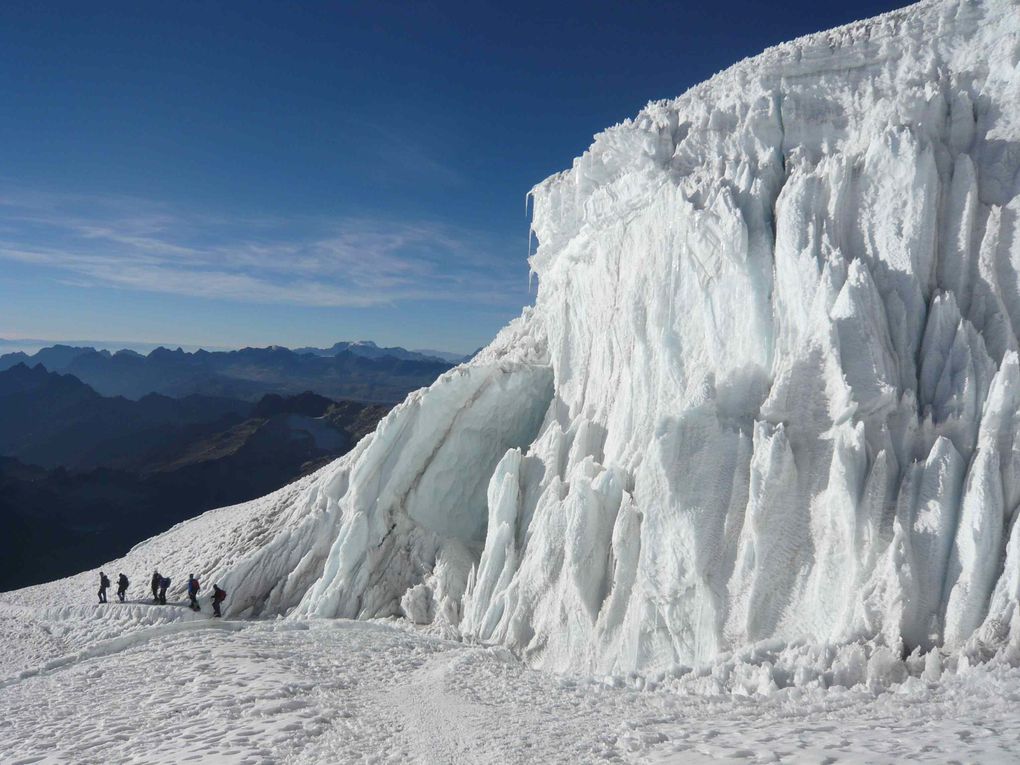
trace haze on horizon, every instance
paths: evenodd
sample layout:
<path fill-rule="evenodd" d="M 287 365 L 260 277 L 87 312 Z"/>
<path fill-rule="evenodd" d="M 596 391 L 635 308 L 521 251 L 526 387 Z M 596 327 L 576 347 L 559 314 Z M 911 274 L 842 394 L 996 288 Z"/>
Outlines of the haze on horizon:
<path fill-rule="evenodd" d="M 6 111 L 0 135 L 0 339 L 108 338 L 105 345 L 229 348 L 247 345 L 327 346 L 342 338 L 467 353 L 481 346 L 529 301 L 527 191 L 587 148 L 594 133 L 637 112 L 648 100 L 672 97 L 737 60 L 791 37 L 890 10 L 901 3 L 871 2 L 838 8 L 798 1 L 781 14 L 759 3 L 742 0 L 722 8 L 690 3 L 481 4 L 313 3 L 296 7 L 257 2 L 236 6 L 188 2 L 164 5 L 6 2 L 0 9 L 0 96 Z"/>

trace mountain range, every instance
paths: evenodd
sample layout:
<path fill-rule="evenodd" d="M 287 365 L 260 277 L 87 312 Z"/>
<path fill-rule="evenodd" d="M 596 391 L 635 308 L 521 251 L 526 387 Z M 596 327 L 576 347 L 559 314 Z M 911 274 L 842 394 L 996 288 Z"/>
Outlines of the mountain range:
<path fill-rule="evenodd" d="M 401 347 L 381 347 L 371 341 L 340 341 L 327 348 L 303 347 L 292 349 L 295 354 L 310 354 L 320 356 L 335 356 L 343 352 L 349 352 L 355 355 L 367 358 L 381 358 L 387 356 L 404 360 L 427 361 L 440 361 L 452 364 L 462 363 L 470 358 L 470 354 L 466 355 L 431 349 L 408 350 Z"/>
<path fill-rule="evenodd" d="M 54 345 L 33 353 L 15 352 L 0 356 L 0 371 L 22 364 L 29 366 L 42 365 L 46 370 L 74 375 L 101 395 L 138 399 L 152 393 L 173 397 L 198 396 L 256 401 L 266 394 L 293 395 L 308 391 L 331 398 L 391 404 L 403 399 L 411 391 L 428 385 L 453 366 L 453 362 L 401 348 L 380 348 L 371 342 L 339 343 L 328 349 L 306 348 L 294 350 L 278 346 L 227 351 L 187 351 L 160 347 L 145 355 L 127 349 L 112 352 L 91 347 Z"/>

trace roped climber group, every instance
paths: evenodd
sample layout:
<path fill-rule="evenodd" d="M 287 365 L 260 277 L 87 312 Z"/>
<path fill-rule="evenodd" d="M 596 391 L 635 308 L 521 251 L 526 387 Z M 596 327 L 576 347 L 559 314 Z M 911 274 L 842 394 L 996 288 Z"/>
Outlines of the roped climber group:
<path fill-rule="evenodd" d="M 167 605 L 166 594 L 171 584 L 171 579 L 162 575 L 158 570 L 154 570 L 150 582 L 153 604 Z M 198 601 L 198 594 L 201 588 L 199 581 L 194 575 L 189 575 L 187 587 L 190 608 L 195 611 L 200 611 L 201 607 Z M 211 602 L 214 616 L 221 617 L 221 605 L 227 597 L 227 592 L 214 583 Z M 104 572 L 99 571 L 99 588 L 98 595 L 100 603 L 108 603 L 106 592 L 111 585 L 110 581 Z M 124 603 L 127 590 L 130 583 L 125 573 L 120 573 L 118 580 L 117 595 L 120 602 Z"/>

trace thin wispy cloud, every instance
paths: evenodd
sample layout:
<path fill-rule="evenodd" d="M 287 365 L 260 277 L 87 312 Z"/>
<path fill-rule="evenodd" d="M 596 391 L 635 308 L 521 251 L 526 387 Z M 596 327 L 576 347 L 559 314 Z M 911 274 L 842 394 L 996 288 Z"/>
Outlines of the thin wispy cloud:
<path fill-rule="evenodd" d="M 449 162 L 449 151 L 437 151 L 416 139 L 412 131 L 398 129 L 386 122 L 369 120 L 360 117 L 346 121 L 346 126 L 356 138 L 359 148 L 373 169 L 372 176 L 377 184 L 388 186 L 410 183 L 417 185 L 426 184 L 433 187 L 464 187 L 468 182 L 464 175 Z"/>
<path fill-rule="evenodd" d="M 307 306 L 364 307 L 419 300 L 507 304 L 519 303 L 521 291 L 512 286 L 522 273 L 521 264 L 499 255 L 501 245 L 482 234 L 431 221 L 398 221 L 358 217 L 331 219 L 308 217 L 247 219 L 208 215 L 120 197 L 91 197 L 10 192 L 0 195 L 0 259 L 44 268 L 54 280 L 83 287 L 108 287 L 258 303 L 293 303 Z"/>

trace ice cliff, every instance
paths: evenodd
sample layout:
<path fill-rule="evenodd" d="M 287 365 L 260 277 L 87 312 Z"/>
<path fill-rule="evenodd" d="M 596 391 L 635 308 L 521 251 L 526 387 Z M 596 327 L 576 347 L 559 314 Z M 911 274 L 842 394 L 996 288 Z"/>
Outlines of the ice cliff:
<path fill-rule="evenodd" d="M 401 614 L 475 640 L 503 643 L 536 666 L 601 672 L 648 671 L 697 662 L 753 644 L 828 645 L 866 642 L 904 652 L 976 641 L 991 647 L 1020 643 L 1020 529 L 1014 524 L 1020 497 L 1020 4 L 1008 0 L 932 2 L 779 46 L 598 135 L 586 154 L 532 191 L 538 297 L 483 353 L 401 404 L 353 452 L 304 483 L 252 505 L 196 565 L 230 589 L 233 614 L 368 618 Z M 186 524 L 168 533 L 179 540 L 199 527 Z"/>

